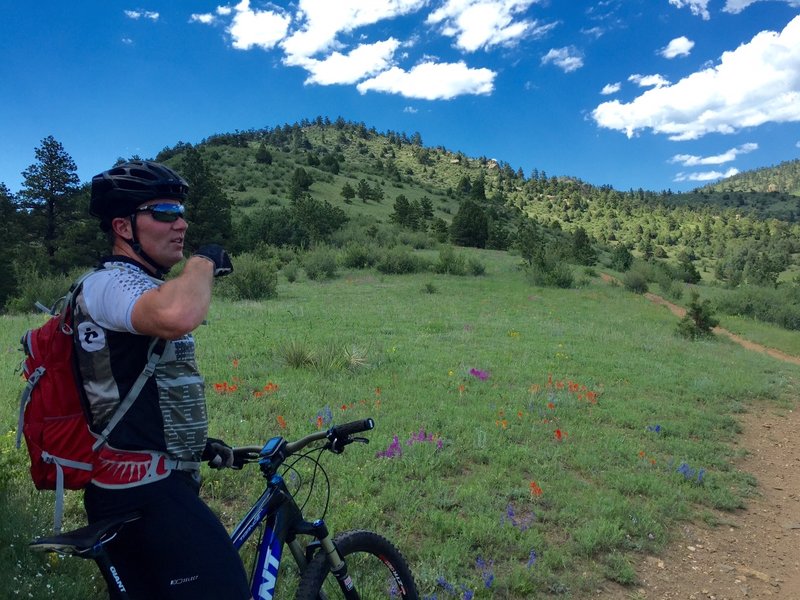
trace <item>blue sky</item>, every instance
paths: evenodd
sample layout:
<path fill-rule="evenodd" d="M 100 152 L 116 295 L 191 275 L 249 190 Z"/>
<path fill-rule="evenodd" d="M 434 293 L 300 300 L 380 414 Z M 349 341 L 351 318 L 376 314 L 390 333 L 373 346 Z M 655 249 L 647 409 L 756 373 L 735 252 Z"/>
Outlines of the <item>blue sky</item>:
<path fill-rule="evenodd" d="M 48 134 L 55 137 L 75 161 L 82 181 L 111 166 L 118 157 L 150 157 L 179 141 L 195 143 L 212 134 L 268 127 L 324 116 L 361 122 L 380 131 L 419 132 L 425 144 L 504 161 L 529 176 L 533 169 L 621 189 L 689 190 L 722 177 L 800 157 L 800 0 L 297 0 L 291 3 L 248 0 L 223 5 L 213 1 L 109 0 L 23 2 L 0 0 L 0 180 L 14 193 L 22 187 L 22 171 L 35 162 L 34 150 Z"/>

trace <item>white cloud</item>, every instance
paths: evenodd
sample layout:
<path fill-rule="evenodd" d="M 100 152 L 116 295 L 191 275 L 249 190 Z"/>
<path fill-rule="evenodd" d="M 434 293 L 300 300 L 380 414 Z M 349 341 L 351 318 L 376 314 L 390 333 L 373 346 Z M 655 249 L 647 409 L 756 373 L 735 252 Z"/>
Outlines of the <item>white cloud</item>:
<path fill-rule="evenodd" d="M 121 40 L 123 44 L 128 45 L 133 45 L 134 43 L 132 39 L 128 37 L 123 37 Z"/>
<path fill-rule="evenodd" d="M 669 3 L 679 8 L 686 6 L 688 6 L 693 15 L 701 16 L 705 20 L 710 20 L 710 14 L 707 7 L 708 3 L 708 0 L 669 0 Z"/>
<path fill-rule="evenodd" d="M 204 24 L 211 24 L 215 23 L 216 19 L 215 15 L 208 13 L 203 14 L 190 14 L 190 22 L 198 22 Z"/>
<path fill-rule="evenodd" d="M 724 172 L 714 171 L 691 173 L 678 173 L 673 180 L 677 182 L 690 181 L 704 182 L 731 177 L 739 173 L 739 170 L 735 168 L 731 168 Z"/>
<path fill-rule="evenodd" d="M 648 90 L 628 104 L 616 100 L 605 102 L 595 108 L 592 115 L 599 126 L 625 132 L 630 138 L 640 130 L 650 129 L 655 133 L 668 135 L 671 140 L 687 140 L 696 139 L 710 133 L 732 133 L 746 127 L 754 127 L 770 122 L 800 122 L 800 15 L 788 23 L 782 32 L 762 31 L 749 42 L 723 54 L 718 65 L 692 74 L 676 83 Z"/>
<path fill-rule="evenodd" d="M 610 95 L 618 92 L 621 88 L 621 82 L 616 82 L 612 84 L 606 84 L 602 89 L 600 93 L 603 95 Z"/>
<path fill-rule="evenodd" d="M 357 28 L 416 11 L 426 4 L 427 0 L 339 0 L 335 3 L 328 0 L 300 0 L 296 17 L 298 22 L 302 23 L 301 29 L 292 33 L 282 44 L 289 60 L 296 60 L 338 48 L 337 36 L 341 33 L 349 33 Z"/>
<path fill-rule="evenodd" d="M 726 0 L 726 4 L 722 10 L 732 14 L 737 14 L 743 11 L 744 9 L 761 0 Z M 791 6 L 796 7 L 800 6 L 800 0 L 784 0 Z"/>
<path fill-rule="evenodd" d="M 424 62 L 414 67 L 409 71 L 394 67 L 358 84 L 357 89 L 363 94 L 369 91 L 374 91 L 398 94 L 406 97 L 431 100 L 450 99 L 463 94 L 490 94 L 494 88 L 493 83 L 496 73 L 486 68 L 477 69 L 469 67 L 463 62 L 445 63 Z"/>
<path fill-rule="evenodd" d="M 693 155 L 682 154 L 674 155 L 670 161 L 672 163 L 679 163 L 683 166 L 689 167 L 698 166 L 717 165 L 726 163 L 735 160 L 738 155 L 752 152 L 758 149 L 758 143 L 748 143 L 736 148 L 732 148 L 721 154 L 705 157 L 701 157 Z"/>
<path fill-rule="evenodd" d="M 228 31 L 233 40 L 232 44 L 235 49 L 248 50 L 255 46 L 265 49 L 271 49 L 284 38 L 288 30 L 291 19 L 284 14 L 270 10 L 262 11 L 250 9 L 249 0 L 243 0 L 235 7 L 235 13 Z"/>
<path fill-rule="evenodd" d="M 576 48 L 571 46 L 549 50 L 547 54 L 541 59 L 541 64 L 553 63 L 568 73 L 577 70 L 583 66 L 583 58 L 580 53 Z"/>
<path fill-rule="evenodd" d="M 404 107 L 403 112 L 409 114 L 414 114 L 418 113 L 418 109 L 415 108 L 411 106 L 408 106 Z"/>
<path fill-rule="evenodd" d="M 540 37 L 553 28 L 556 24 L 539 24 L 534 20 L 515 20 L 515 16 L 526 11 L 536 0 L 447 0 L 444 4 L 429 15 L 426 22 L 432 25 L 441 25 L 442 35 L 455 38 L 457 47 L 468 52 L 473 52 L 482 48 L 486 49 L 499 45 L 512 45 L 527 35 Z"/>
<path fill-rule="evenodd" d="M 628 80 L 635 83 L 640 87 L 650 87 L 659 88 L 670 84 L 671 83 L 659 74 L 647 75 L 634 74 L 628 77 Z"/>
<path fill-rule="evenodd" d="M 298 57 L 287 63 L 302 66 L 311 74 L 305 83 L 325 85 L 338 84 L 351 84 L 378 73 L 390 67 L 392 58 L 400 43 L 393 38 L 373 44 L 362 44 L 346 55 L 335 51 L 322 60 Z"/>
<path fill-rule="evenodd" d="M 159 18 L 159 13 L 157 12 L 138 10 L 123 10 L 125 16 L 131 19 L 136 20 L 144 18 L 145 19 L 149 19 L 156 22 Z"/>
<path fill-rule="evenodd" d="M 695 43 L 684 36 L 681 36 L 670 41 L 669 43 L 660 53 L 664 58 L 671 59 L 680 56 L 688 56 Z"/>

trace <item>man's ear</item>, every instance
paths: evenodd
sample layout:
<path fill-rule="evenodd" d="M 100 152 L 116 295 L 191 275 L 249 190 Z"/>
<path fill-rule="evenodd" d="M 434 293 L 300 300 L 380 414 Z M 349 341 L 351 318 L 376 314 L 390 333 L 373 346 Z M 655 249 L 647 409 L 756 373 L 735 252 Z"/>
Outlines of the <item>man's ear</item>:
<path fill-rule="evenodd" d="M 129 217 L 118 217 L 111 220 L 111 228 L 115 235 L 126 240 L 132 240 L 134 236 L 131 221 Z"/>

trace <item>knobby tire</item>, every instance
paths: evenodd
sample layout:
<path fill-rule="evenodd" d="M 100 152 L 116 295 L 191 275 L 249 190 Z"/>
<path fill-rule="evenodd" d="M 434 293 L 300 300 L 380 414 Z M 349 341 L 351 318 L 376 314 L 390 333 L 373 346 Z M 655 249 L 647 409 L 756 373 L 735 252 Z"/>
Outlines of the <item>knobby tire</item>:
<path fill-rule="evenodd" d="M 362 600 L 386 600 L 391 599 L 418 600 L 418 593 L 413 577 L 406 561 L 399 551 L 387 540 L 378 534 L 368 531 L 358 530 L 341 533 L 334 538 L 334 542 L 342 558 L 347 565 L 349 574 Z M 342 599 L 344 596 L 338 583 L 332 574 L 327 559 L 320 551 L 309 564 L 302 576 L 296 595 L 296 600 Z"/>

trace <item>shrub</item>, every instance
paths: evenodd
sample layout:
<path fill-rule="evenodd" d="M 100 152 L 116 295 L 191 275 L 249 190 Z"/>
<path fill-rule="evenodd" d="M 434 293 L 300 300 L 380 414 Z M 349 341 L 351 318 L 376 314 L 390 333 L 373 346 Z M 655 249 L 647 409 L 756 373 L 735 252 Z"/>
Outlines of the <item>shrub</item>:
<path fill-rule="evenodd" d="M 65 296 L 73 282 L 84 272 L 89 269 L 75 269 L 68 275 L 42 275 L 35 271 L 16 276 L 19 282 L 14 296 L 7 300 L 6 309 L 12 313 L 21 313 L 36 312 L 37 302 L 49 309 L 60 299 Z"/>
<path fill-rule="evenodd" d="M 331 279 L 335 277 L 337 272 L 337 266 L 336 257 L 334 251 L 326 246 L 319 246 L 308 252 L 303 259 L 303 267 L 309 279 L 313 280 L 324 279 Z"/>
<path fill-rule="evenodd" d="M 565 263 L 558 261 L 543 261 L 529 265 L 526 269 L 527 276 L 531 284 L 544 287 L 571 288 L 574 282 L 574 278 L 571 270 Z"/>
<path fill-rule="evenodd" d="M 638 294 L 645 294 L 648 290 L 648 282 L 646 276 L 640 271 L 632 271 L 634 270 L 626 272 L 623 276 L 623 283 L 626 289 Z"/>
<path fill-rule="evenodd" d="M 296 260 L 288 263 L 283 267 L 282 271 L 288 282 L 293 283 L 298 279 L 299 266 Z"/>
<path fill-rule="evenodd" d="M 475 258 L 470 258 L 468 261 L 468 268 L 470 273 L 474 276 L 481 276 L 485 274 L 486 268 L 484 264 Z"/>
<path fill-rule="evenodd" d="M 441 274 L 446 274 L 462 276 L 466 274 L 466 261 L 463 255 L 456 253 L 452 246 L 446 246 L 439 251 L 438 259 L 433 268 L 436 273 Z"/>
<path fill-rule="evenodd" d="M 272 298 L 277 295 L 277 269 L 274 261 L 266 260 L 250 253 L 244 253 L 233 258 L 234 269 L 233 273 L 216 281 L 214 291 L 222 297 L 231 300 L 262 300 Z"/>
<path fill-rule="evenodd" d="M 694 340 L 703 337 L 708 337 L 712 335 L 712 329 L 718 325 L 719 321 L 713 316 L 709 299 L 699 302 L 699 296 L 697 292 L 692 292 L 690 301 L 686 314 L 677 326 L 676 332 L 683 337 Z"/>
<path fill-rule="evenodd" d="M 348 268 L 365 269 L 374 266 L 378 260 L 378 253 L 377 249 L 374 245 L 357 242 L 348 242 L 345 246 L 342 255 L 341 260 L 344 267 Z"/>
<path fill-rule="evenodd" d="M 421 257 L 414 255 L 407 250 L 400 248 L 393 248 L 384 252 L 383 256 L 379 260 L 376 267 L 381 273 L 388 274 L 406 274 L 422 272 L 429 268 L 429 263 Z"/>

